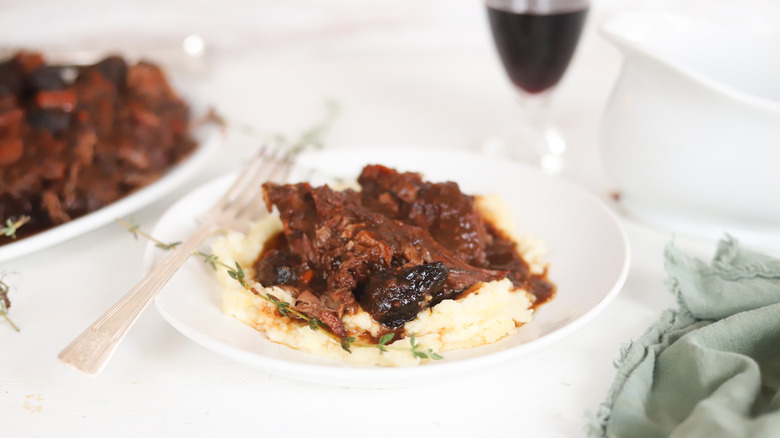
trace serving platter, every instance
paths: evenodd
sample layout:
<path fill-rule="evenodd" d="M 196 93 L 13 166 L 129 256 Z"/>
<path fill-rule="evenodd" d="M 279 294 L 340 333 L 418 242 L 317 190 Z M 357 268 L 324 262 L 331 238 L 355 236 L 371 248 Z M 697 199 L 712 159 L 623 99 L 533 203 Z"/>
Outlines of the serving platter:
<path fill-rule="evenodd" d="M 22 239 L 0 246 L 0 262 L 20 257 L 51 246 L 81 235 L 113 221 L 117 218 L 126 216 L 151 203 L 170 192 L 194 175 L 197 170 L 203 167 L 211 153 L 220 142 L 218 130 L 212 127 L 205 127 L 195 135 L 199 145 L 193 153 L 168 171 L 163 177 L 143 188 L 111 204 L 71 221 Z"/>
<path fill-rule="evenodd" d="M 431 149 L 395 149 L 336 150 L 304 153 L 297 160 L 296 173 L 290 181 L 309 180 L 316 184 L 333 179 L 354 180 L 364 165 L 375 163 L 406 171 L 420 171 L 428 181 L 457 181 L 465 193 L 476 194 L 498 193 L 509 203 L 519 231 L 541 237 L 548 247 L 549 278 L 558 285 L 557 297 L 537 310 L 534 321 L 521 327 L 518 332 L 493 344 L 468 350 L 446 352 L 443 360 L 427 362 L 415 367 L 384 368 L 355 366 L 314 356 L 268 341 L 263 334 L 221 313 L 220 288 L 212 269 L 200 260 L 190 259 L 171 280 L 156 299 L 156 309 L 175 328 L 194 341 L 216 352 L 264 371 L 302 381 L 353 387 L 395 387 L 428 384 L 523 358 L 572 334 L 597 315 L 618 293 L 628 273 L 630 253 L 626 235 L 614 214 L 589 192 L 565 180 L 544 174 L 533 168 L 470 153 Z M 164 213 L 152 231 L 153 236 L 164 241 L 180 241 L 196 228 L 195 218 L 225 191 L 234 175 L 228 175 L 205 184 L 189 193 Z M 165 254 L 151 242 L 145 250 L 144 265 L 148 271 Z"/>
<path fill-rule="evenodd" d="M 86 233 L 111 222 L 120 217 L 126 216 L 148 205 L 179 187 L 205 165 L 212 154 L 221 142 L 221 137 L 218 126 L 212 123 L 204 123 L 194 128 L 192 133 L 197 145 L 189 155 L 168 170 L 162 177 L 150 184 L 106 206 L 68 222 L 35 234 L 0 246 L 0 262 L 23 256 L 52 246 Z M 175 88 L 191 106 L 193 115 L 192 120 L 204 119 L 208 106 L 194 92 L 176 85 Z"/>

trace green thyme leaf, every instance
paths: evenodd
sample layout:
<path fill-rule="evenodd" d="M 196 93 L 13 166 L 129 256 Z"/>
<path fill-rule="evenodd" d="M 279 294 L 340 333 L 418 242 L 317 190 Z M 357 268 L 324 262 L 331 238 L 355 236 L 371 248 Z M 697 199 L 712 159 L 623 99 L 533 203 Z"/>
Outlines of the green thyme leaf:
<path fill-rule="evenodd" d="M 219 263 L 218 256 L 198 251 L 196 254 L 202 258 L 203 258 L 204 263 L 208 264 L 215 270 L 217 270 L 217 263 Z"/>
<path fill-rule="evenodd" d="M 420 345 L 416 341 L 415 335 L 413 333 L 410 337 L 411 352 L 413 356 L 418 358 L 425 359 L 441 360 L 444 357 L 429 348 L 426 353 L 420 350 Z"/>
<path fill-rule="evenodd" d="M 134 222 L 136 221 L 132 215 L 129 219 L 129 223 L 127 224 L 128 230 L 133 235 L 135 239 L 138 239 L 139 235 L 139 231 L 140 225 Z"/>
<path fill-rule="evenodd" d="M 268 299 L 276 308 L 283 316 L 291 317 L 291 311 L 289 310 L 290 304 L 277 298 L 277 297 L 267 292 L 266 296 Z M 310 328 L 311 326 L 311 322 L 309 322 Z"/>
<path fill-rule="evenodd" d="M 243 287 L 247 287 L 245 280 L 245 274 L 238 262 L 235 262 L 236 270 L 230 269 L 227 270 L 228 275 L 235 280 L 237 280 Z"/>
<path fill-rule="evenodd" d="M 284 316 L 290 317 L 290 313 L 288 310 L 288 306 L 289 308 L 290 304 L 286 302 L 278 302 L 276 305 L 277 310 Z"/>
<path fill-rule="evenodd" d="M 181 241 L 175 241 L 177 242 L 167 243 L 158 243 L 157 242 L 156 247 L 166 250 L 170 250 L 174 248 L 182 243 Z"/>
<path fill-rule="evenodd" d="M 323 329 L 327 328 L 327 326 L 324 322 L 317 318 L 312 318 L 307 320 L 309 327 L 313 330 Z"/>
<path fill-rule="evenodd" d="M 343 349 L 348 352 L 351 353 L 351 349 L 350 348 L 351 344 L 355 342 L 355 338 L 353 337 L 343 337 L 345 338 L 341 338 L 340 344 Z"/>
<path fill-rule="evenodd" d="M 442 360 L 443 358 L 444 357 L 440 355 L 431 349 L 430 350 L 429 348 L 428 353 L 431 359 L 436 360 Z"/>
<path fill-rule="evenodd" d="M 380 353 L 383 353 L 387 351 L 387 349 L 386 345 L 393 340 L 394 336 L 394 334 L 392 333 L 388 333 L 379 338 L 378 342 L 377 343 L 377 348 L 379 349 Z"/>
<path fill-rule="evenodd" d="M 11 218 L 7 218 L 4 227 L 0 228 L 0 235 L 16 239 L 16 233 L 18 229 L 30 220 L 30 216 L 21 216 L 18 220 L 14 220 Z"/>
<path fill-rule="evenodd" d="M 420 345 L 416 343 L 415 334 L 411 334 L 410 339 L 411 352 L 413 356 L 413 357 L 417 357 L 423 359 L 427 359 L 428 355 L 425 353 L 419 350 Z"/>

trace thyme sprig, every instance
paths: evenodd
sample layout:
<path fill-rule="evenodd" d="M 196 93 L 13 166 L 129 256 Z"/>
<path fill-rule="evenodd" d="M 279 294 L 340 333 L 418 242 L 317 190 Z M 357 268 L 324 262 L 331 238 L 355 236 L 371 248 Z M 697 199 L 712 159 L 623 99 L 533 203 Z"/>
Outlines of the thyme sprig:
<path fill-rule="evenodd" d="M 0 314 L 11 326 L 14 330 L 18 332 L 20 331 L 19 327 L 15 325 L 8 315 L 11 304 L 9 296 L 10 288 L 1 277 L 0 279 Z M 0 228 L 0 235 L 16 239 L 18 229 L 20 228 L 30 220 L 30 216 L 23 215 L 17 219 L 7 218 L 4 226 Z"/>
<path fill-rule="evenodd" d="M 290 147 L 290 152 L 294 155 L 308 149 L 322 149 L 324 145 L 323 139 L 326 133 L 330 130 L 337 119 L 341 108 L 337 101 L 331 99 L 326 99 L 324 103 L 325 107 L 325 116 L 316 124 L 305 131 L 296 140 L 291 140 L 280 134 L 273 134 L 265 133 L 259 130 L 254 126 L 236 121 L 229 121 L 222 115 L 212 109 L 208 116 L 209 120 L 217 124 L 224 132 L 231 128 L 247 136 L 270 140 L 271 139 L 282 144 L 286 144 Z"/>
<path fill-rule="evenodd" d="M 10 300 L 8 296 L 10 291 L 10 287 L 0 278 L 0 314 L 12 327 L 15 331 L 19 332 L 20 330 L 12 321 L 8 316 L 8 312 L 11 304 Z"/>
<path fill-rule="evenodd" d="M 387 344 L 393 340 L 394 336 L 391 332 L 380 337 L 376 345 L 380 352 L 381 353 L 383 353 L 387 351 Z"/>
<path fill-rule="evenodd" d="M 30 217 L 25 215 L 18 218 L 19 219 L 14 220 L 11 218 L 7 218 L 4 226 L 0 230 L 0 235 L 16 239 L 16 234 L 19 228 L 26 224 L 30 219 Z"/>
<path fill-rule="evenodd" d="M 331 332 L 326 324 L 318 318 L 307 315 L 293 308 L 291 304 L 270 293 L 261 292 L 247 283 L 246 275 L 238 261 L 232 266 L 220 260 L 217 256 L 200 251 L 196 251 L 191 254 L 200 257 L 216 271 L 219 267 L 225 268 L 229 277 L 238 282 L 241 286 L 255 295 L 273 305 L 280 314 L 291 319 L 298 319 L 304 321 L 310 329 L 321 332 L 339 343 L 344 350 L 351 353 L 353 347 L 377 348 L 381 355 L 391 349 L 409 351 L 414 358 L 439 360 L 444 358 L 431 349 L 423 351 L 421 346 L 416 342 L 416 338 L 413 333 L 410 338 L 410 346 L 390 345 L 394 338 L 394 333 L 389 333 L 381 336 L 377 343 L 362 342 L 353 337 L 341 337 Z M 168 244 L 141 230 L 132 219 L 128 222 L 118 218 L 117 222 L 123 225 L 136 237 L 141 236 L 155 243 L 156 247 L 166 250 L 170 250 L 176 247 L 179 242 Z"/>
<path fill-rule="evenodd" d="M 245 274 L 239 263 L 235 261 L 236 270 L 228 269 L 227 272 L 230 277 L 238 282 L 242 287 L 247 288 L 247 284 L 245 280 Z"/>
<path fill-rule="evenodd" d="M 297 141 L 291 143 L 291 153 L 296 154 L 308 148 L 322 149 L 324 143 L 322 139 L 326 133 L 330 130 L 336 119 L 340 111 L 340 106 L 336 101 L 329 99 L 325 101 L 326 113 L 325 118 L 319 123 L 310 128 L 303 133 Z M 283 137 L 281 140 L 284 141 Z"/>
<path fill-rule="evenodd" d="M 410 342 L 413 356 L 423 359 L 432 358 L 430 359 L 439 360 L 443 358 L 443 357 L 439 355 L 430 348 L 425 352 L 421 351 L 421 346 L 415 342 L 415 336 L 413 333 L 410 338 Z"/>

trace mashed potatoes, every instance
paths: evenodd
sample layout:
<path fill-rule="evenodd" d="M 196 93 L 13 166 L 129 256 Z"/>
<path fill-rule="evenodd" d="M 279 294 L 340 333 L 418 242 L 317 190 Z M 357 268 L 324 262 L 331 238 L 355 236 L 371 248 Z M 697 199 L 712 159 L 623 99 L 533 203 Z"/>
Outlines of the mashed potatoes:
<path fill-rule="evenodd" d="M 217 274 L 223 287 L 222 300 L 223 312 L 266 334 L 269 340 L 316 355 L 361 365 L 400 366 L 417 364 L 422 360 L 411 353 L 410 337 L 414 334 L 421 351 L 442 353 L 449 350 L 470 348 L 494 342 L 503 337 L 515 333 L 517 327 L 531 321 L 533 296 L 520 289 L 513 290 L 513 285 L 508 279 L 475 285 L 474 289 L 457 300 L 449 299 L 423 311 L 402 327 L 404 338 L 390 344 L 384 353 L 375 347 L 352 345 L 348 353 L 338 342 L 321 330 L 312 330 L 308 324 L 281 315 L 273 304 L 251 292 L 229 276 L 223 267 Z M 219 238 L 212 247 L 212 253 L 228 265 L 240 264 L 248 279 L 254 278 L 252 266 L 266 241 L 283 228 L 278 216 L 269 216 L 265 220 L 255 223 L 247 235 L 235 232 Z M 478 206 L 487 219 L 510 235 L 517 242 L 520 253 L 529 264 L 531 272 L 542 273 L 545 268 L 543 261 L 545 247 L 540 239 L 528 236 L 516 237 L 517 233 L 512 229 L 507 207 L 498 196 L 478 198 Z M 374 338 L 381 336 L 382 327 L 365 311 L 359 309 L 355 313 L 343 315 L 343 323 L 348 333 L 367 335 Z M 264 287 L 251 279 L 247 284 L 263 294 L 270 294 L 282 301 L 293 303 L 294 299 L 286 289 L 278 287 Z"/>

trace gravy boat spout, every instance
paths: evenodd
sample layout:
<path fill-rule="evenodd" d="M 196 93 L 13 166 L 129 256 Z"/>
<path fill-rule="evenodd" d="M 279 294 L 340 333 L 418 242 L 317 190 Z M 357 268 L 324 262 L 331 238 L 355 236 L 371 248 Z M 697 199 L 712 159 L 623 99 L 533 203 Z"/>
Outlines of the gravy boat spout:
<path fill-rule="evenodd" d="M 603 114 L 599 134 L 600 154 L 607 172 L 620 193 L 620 203 L 628 214 L 677 232 L 719 238 L 725 233 L 752 242 L 780 246 L 780 78 L 780 38 L 741 32 L 696 18 L 657 12 L 634 12 L 614 17 L 601 28 L 602 35 L 621 51 L 624 62 Z"/>

